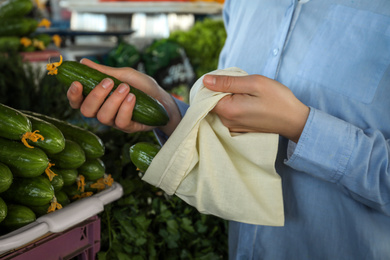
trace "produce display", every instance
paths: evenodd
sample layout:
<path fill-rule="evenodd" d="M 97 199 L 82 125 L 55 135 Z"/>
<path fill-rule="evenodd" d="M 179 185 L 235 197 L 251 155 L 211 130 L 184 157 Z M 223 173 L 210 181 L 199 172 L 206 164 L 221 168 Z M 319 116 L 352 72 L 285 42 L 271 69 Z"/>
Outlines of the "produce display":
<path fill-rule="evenodd" d="M 70 86 L 72 82 L 77 81 L 83 85 L 83 95 L 88 95 L 96 85 L 98 85 L 103 79 L 109 77 L 115 82 L 114 91 L 117 87 L 122 82 L 113 77 L 75 61 L 62 61 L 62 55 L 61 60 L 58 62 L 48 64 L 47 69 L 50 75 L 55 75 L 58 80 L 64 84 Z M 133 87 L 131 87 L 129 91 L 135 95 L 137 101 L 134 108 L 132 119 L 133 120 L 146 125 L 157 126 L 165 125 L 169 120 L 168 114 L 163 106 L 155 99 L 141 91 Z"/>
<path fill-rule="evenodd" d="M 23 116 L 20 122 L 8 114 L 0 119 L 0 135 L 3 122 L 18 121 L 17 130 L 26 116 L 28 127 L 11 138 L 0 136 L 0 154 L 0 162 L 0 236 L 33 222 L 40 216 L 59 210 L 75 201 L 99 192 L 111 185 L 113 179 L 123 187 L 123 194 L 121 198 L 104 206 L 104 211 L 99 214 L 101 229 L 101 247 L 96 259 L 223 259 L 227 257 L 227 222 L 218 218 L 200 213 L 175 196 L 167 196 L 163 191 L 142 181 L 141 177 L 160 148 L 153 132 L 133 133 L 129 134 L 101 125 L 94 119 L 84 118 L 78 110 L 71 109 L 66 96 L 70 81 L 62 82 L 60 77 L 47 74 L 41 67 L 37 70 L 22 58 L 25 51 L 43 49 L 53 38 L 33 32 L 23 36 L 0 36 L 0 105 L 5 104 Z M 197 31 L 199 26 L 209 27 L 199 32 L 178 32 L 167 40 L 162 38 L 141 51 L 126 42 L 118 41 L 118 46 L 109 53 L 105 62 L 114 67 L 132 67 L 150 75 L 157 71 L 153 76 L 161 86 L 177 98 L 186 101 L 193 78 L 182 73 L 189 62 L 193 74 L 196 69 L 197 75 L 216 69 L 218 50 L 225 34 L 220 22 L 215 20 L 215 27 L 206 19 L 196 23 Z M 157 113 L 143 118 L 153 123 L 159 112 L 166 116 L 166 111 L 157 107 Z M 69 62 L 71 72 L 75 71 L 77 76 L 85 68 Z M 23 143 L 20 133 L 32 133 Z M 25 16 L 19 13 L 18 18 L 31 18 L 31 13 Z M 59 75 L 64 62 L 56 68 Z M 82 76 L 89 78 L 96 72 Z M 68 155 L 77 153 L 77 159 Z M 0 12 L 5 7 L 1 3 Z M 30 188 L 38 193 L 30 193 Z M 18 0 L 5 0 L 10 3 Z M 75 218 L 82 214 L 74 213 Z M 11 129 L 9 124 L 4 129 Z M 73 152 L 66 153 L 67 148 Z M 41 48 L 37 43 L 42 42 Z"/>
<path fill-rule="evenodd" d="M 62 120 L 42 114 L 34 112 L 28 111 L 23 111 L 25 114 L 39 118 L 52 124 L 60 130 L 66 139 L 71 140 L 75 142 L 81 146 L 87 158 L 98 158 L 104 155 L 105 148 L 103 143 L 99 137 L 95 134 L 79 126 L 74 125 L 63 120 Z"/>
<path fill-rule="evenodd" d="M 44 33 L 36 34 L 37 28 L 43 26 L 47 28 L 51 25 L 50 21 L 44 18 L 42 19 L 38 19 L 26 16 L 33 11 L 34 5 L 31 0 L 6 0 L 0 4 L 0 52 L 13 51 L 27 51 L 44 50 L 52 42 L 58 46 L 61 44 L 61 38 L 57 35 L 51 36 Z"/>
<path fill-rule="evenodd" d="M 99 137 L 87 130 L 64 121 L 34 112 L 15 109 L 0 103 L 0 231 L 0 236 L 32 222 L 38 217 L 61 209 L 73 201 L 90 196 L 112 185 L 113 181 L 111 175 L 107 175 L 105 165 L 101 159 L 104 154 L 104 146 Z M 39 138 L 26 138 L 26 133 L 33 134 Z"/>
<path fill-rule="evenodd" d="M 0 19 L 2 20 L 14 17 L 19 17 L 24 16 L 30 12 L 33 8 L 33 4 L 32 1 L 28 0 L 7 0 L 9 1 L 4 1 L 0 6 Z"/>

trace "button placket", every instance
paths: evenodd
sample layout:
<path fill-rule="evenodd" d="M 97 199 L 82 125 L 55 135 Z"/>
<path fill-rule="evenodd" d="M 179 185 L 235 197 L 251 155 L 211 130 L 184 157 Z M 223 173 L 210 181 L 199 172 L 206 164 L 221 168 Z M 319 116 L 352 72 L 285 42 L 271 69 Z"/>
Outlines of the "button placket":
<path fill-rule="evenodd" d="M 296 0 L 292 0 L 290 5 L 287 8 L 285 15 L 282 20 L 281 25 L 274 42 L 274 46 L 270 52 L 270 56 L 266 64 L 264 71 L 264 75 L 271 78 L 275 78 L 277 73 L 282 51 L 288 34 L 295 8 L 296 4 Z"/>

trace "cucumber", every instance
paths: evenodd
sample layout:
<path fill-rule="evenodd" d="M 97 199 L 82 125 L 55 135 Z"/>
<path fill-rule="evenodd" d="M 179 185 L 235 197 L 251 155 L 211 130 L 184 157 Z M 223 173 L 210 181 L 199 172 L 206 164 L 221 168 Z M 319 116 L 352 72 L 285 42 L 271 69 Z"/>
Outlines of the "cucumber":
<path fill-rule="evenodd" d="M 36 220 L 36 216 L 34 212 L 28 207 L 23 205 L 13 204 L 9 204 L 7 205 L 8 209 L 7 215 L 6 217 L 0 224 L 1 229 L 3 229 L 9 232 L 13 231 L 33 222 Z"/>
<path fill-rule="evenodd" d="M 7 190 L 11 185 L 13 181 L 13 175 L 9 168 L 9 167 L 2 163 L 0 163 L 0 193 L 1 193 Z"/>
<path fill-rule="evenodd" d="M 64 191 L 60 190 L 60 191 L 55 192 L 55 195 L 57 199 L 57 202 L 61 204 L 63 208 L 64 206 L 65 208 L 65 206 L 70 204 L 70 200 L 68 196 Z"/>
<path fill-rule="evenodd" d="M 40 217 L 44 215 L 48 214 L 48 210 L 50 206 L 50 204 L 46 204 L 42 206 L 29 206 L 30 209 L 35 213 L 36 217 Z"/>
<path fill-rule="evenodd" d="M 27 14 L 33 9 L 33 4 L 31 0 L 9 0 L 2 2 L 0 5 L 0 20 L 7 18 L 13 17 L 18 18 Z"/>
<path fill-rule="evenodd" d="M 58 174 L 56 176 L 55 175 L 51 181 L 51 185 L 53 186 L 55 192 L 59 191 L 60 190 L 61 190 L 64 185 L 64 183 L 62 175 Z M 47 176 L 46 177 L 49 179 Z"/>
<path fill-rule="evenodd" d="M 32 124 L 28 118 L 20 111 L 0 103 L 0 137 L 2 137 L 13 140 L 21 140 L 22 136 L 27 132 L 32 132 Z"/>
<path fill-rule="evenodd" d="M 64 186 L 62 190 L 62 191 L 66 193 L 66 194 L 72 202 L 74 200 L 74 196 L 81 195 L 82 193 L 78 188 L 77 184 L 73 184 L 69 186 Z"/>
<path fill-rule="evenodd" d="M 77 169 L 79 174 L 83 175 L 84 176 L 86 181 L 94 181 L 98 179 L 103 177 L 105 173 L 105 167 L 104 163 L 101 159 L 97 158 L 98 159 L 90 159 L 88 160 Z"/>
<path fill-rule="evenodd" d="M 29 208 L 33 210 L 33 211 L 36 215 L 38 217 L 42 216 L 55 211 L 62 208 L 62 205 L 58 200 L 56 196 L 57 193 L 55 193 L 55 195 L 52 201 L 52 202 L 49 203 L 44 205 L 38 206 L 29 206 Z M 59 203 L 59 206 L 58 204 Z"/>
<path fill-rule="evenodd" d="M 50 161 L 56 166 L 60 168 L 69 169 L 75 169 L 81 166 L 86 160 L 85 154 L 83 150 L 80 146 L 80 145 L 75 142 L 74 141 L 65 139 L 65 148 L 60 152 L 55 154 L 49 155 Z"/>
<path fill-rule="evenodd" d="M 28 148 L 20 142 L 10 140 L 2 138 L 0 138 L 0 162 L 6 164 L 10 169 L 14 176 L 21 177 L 35 177 L 41 175 L 49 165 L 49 160 L 45 152 L 36 146 L 34 149 Z"/>
<path fill-rule="evenodd" d="M 25 114 L 34 116 L 51 123 L 57 127 L 63 134 L 65 138 L 74 141 L 80 145 L 84 151 L 87 158 L 98 158 L 104 155 L 105 149 L 104 145 L 101 139 L 96 135 L 90 131 L 84 128 L 74 125 L 63 120 L 58 119 L 45 115 L 34 112 L 28 111 L 23 111 Z"/>
<path fill-rule="evenodd" d="M 97 193 L 98 191 L 98 189 L 96 188 L 91 187 L 91 185 L 95 184 L 96 182 L 97 181 L 93 181 L 87 180 L 89 181 L 85 181 L 85 185 L 84 190 L 86 192 L 90 192 Z"/>
<path fill-rule="evenodd" d="M 4 198 L 5 199 L 14 203 L 27 206 L 42 206 L 50 203 L 54 197 L 55 193 L 54 189 L 49 180 L 44 176 L 39 176 L 34 178 L 15 178 L 13 183 L 11 186 L 6 192 L 2 193 Z"/>
<path fill-rule="evenodd" d="M 80 82 L 83 86 L 83 95 L 86 96 L 105 78 L 110 78 L 115 82 L 114 91 L 121 82 L 121 81 L 113 77 L 75 61 L 63 61 L 61 56 L 61 62 L 59 62 L 57 67 L 54 63 L 48 65 L 49 74 L 56 74 L 57 79 L 64 84 L 70 86 L 75 81 Z M 135 95 L 137 101 L 135 105 L 132 117 L 132 120 L 146 125 L 155 126 L 160 126 L 168 124 L 169 119 L 168 115 L 164 107 L 155 99 L 141 91 L 133 87 L 131 87 L 129 91 Z M 57 74 L 52 70 L 57 68 Z"/>
<path fill-rule="evenodd" d="M 16 36 L 2 36 L 4 37 L 0 37 L 0 52 L 13 52 L 17 51 L 22 47 L 20 43 L 20 37 Z"/>
<path fill-rule="evenodd" d="M 17 17 L 19 18 L 0 19 L 0 36 L 25 36 L 30 34 L 36 30 L 40 22 L 36 20 L 36 19 L 24 17 Z"/>
<path fill-rule="evenodd" d="M 61 175 L 63 180 L 63 186 L 68 186 L 73 184 L 76 183 L 78 177 L 78 173 L 77 169 L 63 169 L 55 167 L 51 168 L 53 172 L 57 174 L 57 175 Z"/>
<path fill-rule="evenodd" d="M 36 117 L 30 115 L 26 115 L 32 124 L 32 131 L 38 130 L 39 132 L 44 138 L 43 140 L 41 139 L 35 142 L 29 140 L 27 141 L 30 145 L 34 146 L 39 147 L 46 152 L 50 154 L 55 154 L 61 152 L 65 147 L 65 139 L 61 131 L 55 126 L 51 123 Z"/>
<path fill-rule="evenodd" d="M 147 170 L 153 159 L 159 151 L 160 150 L 160 146 L 151 143 L 145 142 L 140 142 L 131 146 L 129 150 L 130 152 L 130 158 L 133 163 L 140 171 L 144 173 Z"/>
<path fill-rule="evenodd" d="M 7 214 L 7 207 L 8 209 L 7 205 L 4 200 L 0 197 L 0 223 L 6 218 Z"/>
<path fill-rule="evenodd" d="M 45 48 L 46 47 L 50 44 L 52 40 L 52 36 L 48 34 L 44 33 L 40 33 L 42 34 L 38 34 L 33 37 L 33 41 L 34 39 L 40 41 L 44 44 Z"/>

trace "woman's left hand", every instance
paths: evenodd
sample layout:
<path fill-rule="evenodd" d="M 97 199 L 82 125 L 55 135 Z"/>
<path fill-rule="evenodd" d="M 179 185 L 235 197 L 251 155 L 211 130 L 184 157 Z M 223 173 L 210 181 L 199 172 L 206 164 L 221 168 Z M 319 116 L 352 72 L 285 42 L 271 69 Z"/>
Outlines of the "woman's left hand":
<path fill-rule="evenodd" d="M 232 132 L 253 132 L 274 133 L 279 134 L 295 142 L 298 142 L 309 114 L 310 109 L 294 96 L 291 90 L 282 84 L 269 78 L 259 75 L 235 76 L 205 75 L 203 82 L 206 87 L 212 91 L 221 92 L 232 93 L 232 95 L 228 95 L 221 99 L 212 111 L 218 115 L 225 126 Z"/>

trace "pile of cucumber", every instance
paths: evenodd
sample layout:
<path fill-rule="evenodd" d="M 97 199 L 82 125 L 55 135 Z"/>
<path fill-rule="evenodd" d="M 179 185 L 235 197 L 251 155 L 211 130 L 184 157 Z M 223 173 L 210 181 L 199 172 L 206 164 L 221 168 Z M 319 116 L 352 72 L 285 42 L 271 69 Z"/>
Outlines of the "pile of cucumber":
<path fill-rule="evenodd" d="M 39 20 L 26 15 L 31 13 L 34 7 L 32 0 L 6 0 L 0 4 L 0 52 L 21 51 L 27 51 L 44 50 L 52 42 L 59 41 L 58 36 L 54 37 L 54 38 L 48 34 L 44 33 L 38 34 L 34 34 L 39 26 L 43 26 L 50 27 L 50 22 L 46 19 Z"/>
<path fill-rule="evenodd" d="M 105 166 L 101 158 L 104 154 L 105 148 L 101 139 L 90 131 L 62 120 L 29 111 L 21 111 L 0 103 L 0 235 L 4 234 L 17 229 L 34 221 L 38 217 L 60 209 L 73 201 L 89 196 L 111 186 L 113 181 L 110 175 L 105 174 Z M 42 138 L 28 139 L 24 143 L 21 138 L 33 132 Z"/>

